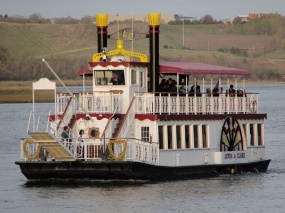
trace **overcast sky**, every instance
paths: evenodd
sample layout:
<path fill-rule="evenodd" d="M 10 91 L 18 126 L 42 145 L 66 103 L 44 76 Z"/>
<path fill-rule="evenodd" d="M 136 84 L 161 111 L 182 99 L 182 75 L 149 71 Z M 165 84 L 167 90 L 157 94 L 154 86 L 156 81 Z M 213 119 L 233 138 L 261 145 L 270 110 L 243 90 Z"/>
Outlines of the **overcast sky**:
<path fill-rule="evenodd" d="M 239 15 L 245 15 L 251 13 L 273 13 L 277 12 L 284 16 L 285 16 L 285 0 L 0 0 L 0 15 L 17 16 L 15 15 L 27 17 L 35 13 L 39 13 L 43 18 L 67 17 L 68 16 L 79 19 L 84 16 L 94 15 L 100 13 L 106 13 L 111 15 L 120 14 L 146 14 L 150 12 L 157 12 L 163 14 L 182 14 L 185 16 L 190 16 L 200 18 L 208 13 L 218 20 L 227 19 L 232 19 Z"/>

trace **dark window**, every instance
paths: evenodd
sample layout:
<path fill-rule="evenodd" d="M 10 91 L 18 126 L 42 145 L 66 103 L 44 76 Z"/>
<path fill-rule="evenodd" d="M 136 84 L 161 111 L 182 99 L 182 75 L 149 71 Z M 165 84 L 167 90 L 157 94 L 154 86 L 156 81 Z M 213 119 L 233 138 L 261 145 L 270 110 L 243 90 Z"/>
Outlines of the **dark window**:
<path fill-rule="evenodd" d="M 176 126 L 176 135 L 177 149 L 181 149 L 181 130 L 180 132 L 181 126 Z"/>
<path fill-rule="evenodd" d="M 185 125 L 185 138 L 186 148 L 190 148 L 190 135 L 189 126 L 187 125 Z"/>
<path fill-rule="evenodd" d="M 208 148 L 207 139 L 207 125 L 202 125 L 202 138 L 203 148 Z"/>
<path fill-rule="evenodd" d="M 172 126 L 168 126 L 167 128 L 168 140 L 168 149 L 172 149 L 173 148 L 172 145 Z"/>
<path fill-rule="evenodd" d="M 163 140 L 164 142 L 163 131 L 163 126 L 159 126 L 158 128 L 159 134 L 158 133 L 159 139 L 159 149 L 164 149 L 163 143 L 164 145 Z"/>
<path fill-rule="evenodd" d="M 199 148 L 198 139 L 198 125 L 194 125 L 193 128 L 194 132 L 193 130 L 194 136 L 194 148 Z"/>

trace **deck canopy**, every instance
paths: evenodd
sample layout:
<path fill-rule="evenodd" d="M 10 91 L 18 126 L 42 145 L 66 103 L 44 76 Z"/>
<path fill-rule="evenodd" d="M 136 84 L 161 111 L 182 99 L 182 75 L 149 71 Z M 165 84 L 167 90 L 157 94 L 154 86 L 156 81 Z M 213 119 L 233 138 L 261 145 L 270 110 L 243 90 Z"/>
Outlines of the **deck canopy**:
<path fill-rule="evenodd" d="M 220 66 L 207 64 L 198 63 L 184 62 L 160 62 L 160 72 L 161 74 L 165 73 L 176 73 L 185 75 L 225 75 L 230 76 L 228 75 L 239 76 L 245 76 L 250 75 L 249 71 L 248 70 L 236 68 Z M 116 67 L 120 65 L 129 66 L 139 66 L 148 67 L 150 63 L 140 62 L 91 62 L 89 67 L 94 67 L 98 65 L 103 67 L 112 66 Z M 93 72 L 91 68 L 85 68 L 78 70 L 78 75 L 92 76 Z"/>
<path fill-rule="evenodd" d="M 245 76 L 250 75 L 249 71 L 244 69 L 235 68 L 219 66 L 215 65 L 205 64 L 200 63 L 182 62 L 160 62 L 160 72 L 161 74 L 165 73 L 176 73 L 185 75 L 228 75 L 241 76 Z"/>

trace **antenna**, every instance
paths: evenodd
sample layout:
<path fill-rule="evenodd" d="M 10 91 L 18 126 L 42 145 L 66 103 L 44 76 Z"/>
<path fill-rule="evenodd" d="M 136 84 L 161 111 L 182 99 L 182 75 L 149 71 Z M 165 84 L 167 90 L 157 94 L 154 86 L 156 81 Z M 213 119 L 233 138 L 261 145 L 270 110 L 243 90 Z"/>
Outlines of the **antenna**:
<path fill-rule="evenodd" d="M 133 26 L 133 10 L 132 13 L 132 31 L 131 36 L 132 34 L 131 48 L 132 53 L 133 51 L 133 37 L 134 33 Z M 132 55 L 130 58 L 130 61 L 132 61 Z"/>
<path fill-rule="evenodd" d="M 44 62 L 49 69 L 58 80 L 66 90 L 67 90 L 71 97 L 73 97 L 73 93 L 69 90 L 59 77 L 51 67 L 43 57 L 42 62 Z M 77 103 L 82 109 L 85 113 L 87 117 L 91 118 L 91 117 L 87 111 L 83 106 L 84 105 L 80 104 L 78 100 L 76 99 L 78 98 L 74 98 L 74 99 Z"/>
<path fill-rule="evenodd" d="M 119 28 L 120 30 L 119 25 L 119 19 L 118 21 L 119 14 L 118 13 L 116 14 L 117 18 L 117 23 L 118 31 L 117 29 L 118 33 L 118 39 L 120 39 L 120 35 Z"/>

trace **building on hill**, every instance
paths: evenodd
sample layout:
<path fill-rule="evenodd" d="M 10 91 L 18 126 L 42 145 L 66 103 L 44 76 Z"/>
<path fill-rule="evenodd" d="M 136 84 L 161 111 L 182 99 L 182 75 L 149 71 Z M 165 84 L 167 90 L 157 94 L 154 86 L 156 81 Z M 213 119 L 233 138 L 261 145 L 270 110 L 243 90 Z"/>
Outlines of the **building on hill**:
<path fill-rule="evenodd" d="M 271 13 L 250 13 L 247 15 L 238 15 L 237 18 L 239 18 L 242 22 L 246 22 L 250 20 L 251 19 L 256 19 L 265 18 L 273 14 Z M 275 13 L 276 15 L 280 15 L 281 14 Z"/>

